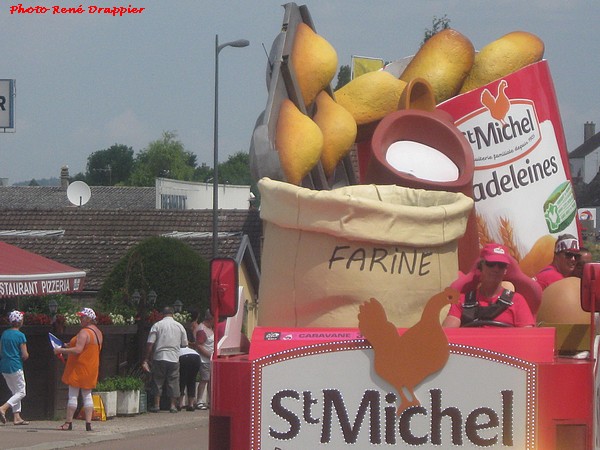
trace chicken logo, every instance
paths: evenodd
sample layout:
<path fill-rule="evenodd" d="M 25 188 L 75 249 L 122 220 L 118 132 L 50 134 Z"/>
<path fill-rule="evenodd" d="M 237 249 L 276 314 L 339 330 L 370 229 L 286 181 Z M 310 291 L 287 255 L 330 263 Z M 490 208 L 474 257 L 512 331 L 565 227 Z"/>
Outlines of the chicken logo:
<path fill-rule="evenodd" d="M 377 374 L 392 385 L 400 396 L 401 402 L 397 410 L 398 417 L 409 407 L 421 405 L 419 401 L 414 394 L 415 387 L 426 378 L 442 369 L 448 360 L 450 351 L 448 341 L 440 323 L 440 311 L 446 305 L 458 302 L 459 292 L 451 288 L 446 288 L 443 292 L 436 294 L 426 304 L 419 322 L 407 330 L 403 335 L 399 335 L 395 326 L 388 321 L 384 308 L 374 297 L 360 306 L 358 317 L 360 331 L 373 347 L 374 355 L 374 369 Z"/>
<path fill-rule="evenodd" d="M 481 102 L 488 110 L 493 118 L 501 122 L 502 126 L 505 124 L 504 120 L 510 108 L 510 102 L 505 92 L 505 91 L 509 84 L 505 80 L 501 80 L 498 86 L 497 95 L 494 97 L 486 87 L 481 94 Z"/>

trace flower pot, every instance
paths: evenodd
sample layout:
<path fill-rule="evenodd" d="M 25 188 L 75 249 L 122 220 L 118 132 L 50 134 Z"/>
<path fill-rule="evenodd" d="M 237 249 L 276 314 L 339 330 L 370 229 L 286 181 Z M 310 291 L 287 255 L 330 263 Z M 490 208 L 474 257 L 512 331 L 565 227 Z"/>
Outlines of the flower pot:
<path fill-rule="evenodd" d="M 105 392 L 96 392 L 102 399 L 107 419 L 117 416 L 117 397 L 118 399 L 117 391 L 107 391 Z"/>
<path fill-rule="evenodd" d="M 123 416 L 134 415 L 139 413 L 139 401 L 140 390 L 135 390 L 123 391 L 119 390 L 117 393 L 117 416 Z"/>

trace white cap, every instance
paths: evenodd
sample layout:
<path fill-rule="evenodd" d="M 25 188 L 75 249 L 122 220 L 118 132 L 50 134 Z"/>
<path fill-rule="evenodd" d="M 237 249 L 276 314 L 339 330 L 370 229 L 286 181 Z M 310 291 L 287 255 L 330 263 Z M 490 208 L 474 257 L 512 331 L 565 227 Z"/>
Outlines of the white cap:
<path fill-rule="evenodd" d="M 85 316 L 93 320 L 97 319 L 96 318 L 96 315 L 93 309 L 89 308 L 85 307 L 87 308 L 83 308 L 80 312 L 75 313 L 80 317 Z"/>
<path fill-rule="evenodd" d="M 23 321 L 24 313 L 16 310 L 13 310 L 9 315 L 9 321 L 10 323 L 21 322 Z"/>

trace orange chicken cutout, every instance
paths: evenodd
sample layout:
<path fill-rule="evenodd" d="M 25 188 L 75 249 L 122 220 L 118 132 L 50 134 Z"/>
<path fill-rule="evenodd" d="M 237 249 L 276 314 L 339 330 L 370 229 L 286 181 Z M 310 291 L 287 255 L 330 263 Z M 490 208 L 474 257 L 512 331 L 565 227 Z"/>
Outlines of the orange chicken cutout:
<path fill-rule="evenodd" d="M 498 86 L 498 90 L 495 98 L 486 87 L 481 94 L 481 102 L 489 111 L 491 116 L 495 119 L 501 122 L 502 126 L 505 124 L 504 120 L 510 108 L 510 102 L 504 90 L 508 87 L 508 83 L 504 80 L 501 80 Z"/>
<path fill-rule="evenodd" d="M 425 306 L 420 321 L 399 336 L 396 326 L 388 321 L 385 311 L 380 302 L 373 298 L 360 306 L 358 317 L 360 331 L 374 349 L 374 368 L 376 373 L 396 389 L 401 399 L 401 403 L 396 411 L 398 416 L 410 407 L 421 405 L 414 393 L 414 389 L 427 377 L 441 370 L 445 365 L 449 357 L 450 350 L 448 341 L 440 322 L 440 312 L 443 307 L 452 303 L 457 303 L 460 295 L 456 289 L 448 288 L 429 299 Z"/>

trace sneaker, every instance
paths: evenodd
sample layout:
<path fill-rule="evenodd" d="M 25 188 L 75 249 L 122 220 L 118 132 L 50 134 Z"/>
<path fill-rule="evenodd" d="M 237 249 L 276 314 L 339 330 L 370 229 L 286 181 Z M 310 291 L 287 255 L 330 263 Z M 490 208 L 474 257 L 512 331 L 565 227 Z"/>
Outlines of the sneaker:
<path fill-rule="evenodd" d="M 187 406 L 186 409 L 186 411 L 193 411 L 196 409 L 192 406 Z"/>
<path fill-rule="evenodd" d="M 148 411 L 152 413 L 157 413 L 159 412 L 159 408 L 154 406 L 148 408 Z"/>
<path fill-rule="evenodd" d="M 198 404 L 197 407 L 198 410 L 208 410 L 208 405 L 206 403 L 202 402 Z"/>

